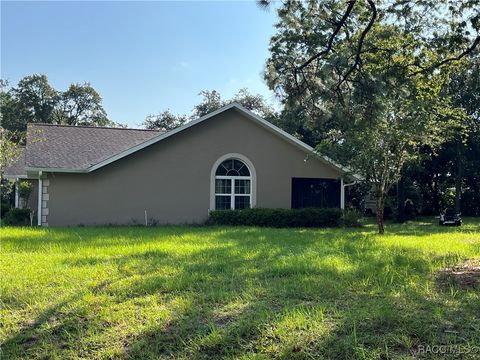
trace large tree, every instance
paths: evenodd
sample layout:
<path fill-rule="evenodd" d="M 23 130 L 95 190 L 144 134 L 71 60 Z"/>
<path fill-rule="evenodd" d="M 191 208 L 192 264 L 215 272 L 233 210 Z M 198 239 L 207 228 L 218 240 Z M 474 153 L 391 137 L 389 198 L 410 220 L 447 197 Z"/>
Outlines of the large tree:
<path fill-rule="evenodd" d="M 321 131 L 323 141 L 319 147 L 350 166 L 372 183 L 377 199 L 377 221 L 380 233 L 384 233 L 383 212 L 385 196 L 393 184 L 398 181 L 404 164 L 416 158 L 422 146 L 437 147 L 453 129 L 461 127 L 466 112 L 454 105 L 446 89 L 456 65 L 474 52 L 480 40 L 478 33 L 479 14 L 473 2 L 453 2 L 426 0 L 417 2 L 360 0 L 356 1 L 287 1 L 278 8 L 279 20 L 276 33 L 271 39 L 270 56 L 267 62 L 266 79 L 269 85 L 279 95 L 286 108 L 304 109 L 306 119 Z"/>
<path fill-rule="evenodd" d="M 19 141 L 25 133 L 28 123 L 37 123 L 102 126 L 115 126 L 119 125 L 109 120 L 102 104 L 102 99 L 96 90 L 87 83 L 81 84 L 71 84 L 66 91 L 58 91 L 51 86 L 46 75 L 36 74 L 22 78 L 15 87 L 9 87 L 8 82 L 2 81 L 1 86 L 1 107 L 2 127 L 15 134 L 15 140 Z"/>
<path fill-rule="evenodd" d="M 71 84 L 67 90 L 59 94 L 57 103 L 54 112 L 54 121 L 61 124 L 74 125 L 112 126 L 114 123 L 108 119 L 107 114 L 102 105 L 102 99 L 98 92 L 88 83 L 82 84 Z"/>

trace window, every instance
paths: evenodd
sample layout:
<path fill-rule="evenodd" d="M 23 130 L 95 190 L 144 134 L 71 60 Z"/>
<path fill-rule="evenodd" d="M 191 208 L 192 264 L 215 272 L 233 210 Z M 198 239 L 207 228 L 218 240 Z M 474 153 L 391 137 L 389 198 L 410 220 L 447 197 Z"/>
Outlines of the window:
<path fill-rule="evenodd" d="M 252 179 L 250 171 L 246 164 L 241 160 L 229 158 L 231 159 L 224 160 L 217 168 L 215 174 L 215 210 L 236 209 L 251 208 Z"/>

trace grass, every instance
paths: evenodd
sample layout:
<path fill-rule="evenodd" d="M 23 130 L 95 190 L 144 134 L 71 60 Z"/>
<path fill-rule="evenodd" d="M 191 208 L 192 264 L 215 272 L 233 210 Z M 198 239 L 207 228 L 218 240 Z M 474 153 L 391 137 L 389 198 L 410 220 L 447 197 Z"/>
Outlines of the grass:
<path fill-rule="evenodd" d="M 49 229 L 1 228 L 1 295 L 0 340 L 2 344 L 2 359 L 94 359 L 225 358 L 258 359 L 276 358 L 293 359 L 333 358 L 345 359 L 436 358 L 445 358 L 447 354 L 417 351 L 436 345 L 454 345 L 451 356 L 461 350 L 463 358 L 478 358 L 480 354 L 480 290 L 453 286 L 441 287 L 435 281 L 435 271 L 466 259 L 480 257 L 480 221 L 471 219 L 462 228 L 446 228 L 427 223 L 389 226 L 385 236 L 376 235 L 373 224 L 360 229 L 268 229 L 241 227 L 124 227 Z"/>

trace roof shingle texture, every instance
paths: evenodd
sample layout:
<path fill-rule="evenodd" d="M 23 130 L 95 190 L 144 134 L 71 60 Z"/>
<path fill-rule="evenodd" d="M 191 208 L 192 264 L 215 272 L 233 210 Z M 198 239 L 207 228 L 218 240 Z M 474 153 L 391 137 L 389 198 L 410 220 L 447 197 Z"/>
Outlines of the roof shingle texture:
<path fill-rule="evenodd" d="M 30 124 L 27 129 L 27 147 L 25 159 L 26 167 L 41 168 L 72 169 L 85 170 L 117 154 L 163 133 L 165 131 L 152 130 L 75 126 L 40 124 Z"/>
<path fill-rule="evenodd" d="M 18 151 L 18 156 L 12 164 L 5 169 L 5 175 L 12 176 L 24 176 L 26 175 L 25 164 L 25 147 L 23 146 L 19 146 Z"/>

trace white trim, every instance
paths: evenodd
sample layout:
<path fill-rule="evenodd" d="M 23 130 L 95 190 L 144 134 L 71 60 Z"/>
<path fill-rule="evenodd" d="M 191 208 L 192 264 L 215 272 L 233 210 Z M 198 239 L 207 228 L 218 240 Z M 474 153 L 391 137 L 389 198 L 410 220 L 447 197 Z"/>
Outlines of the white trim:
<path fill-rule="evenodd" d="M 42 171 L 39 171 L 38 176 L 38 195 L 37 214 L 37 225 L 40 226 L 42 225 L 42 202 L 43 186 Z"/>
<path fill-rule="evenodd" d="M 247 109 L 238 103 L 234 102 L 208 114 L 173 130 L 163 133 L 135 146 L 128 149 L 86 169 L 64 168 L 44 168 L 26 167 L 27 171 L 65 172 L 80 173 L 86 173 L 91 172 L 147 147 L 187 129 L 193 126 L 209 119 L 223 112 L 231 109 L 235 109 L 241 112 L 248 118 L 256 122 L 268 130 L 284 139 L 307 153 L 314 155 L 317 159 L 341 172 L 342 174 L 349 173 L 355 178 L 362 179 L 357 175 L 353 174 L 349 169 L 338 164 L 326 156 L 320 154 L 315 149 L 301 141 Z"/>
<path fill-rule="evenodd" d="M 28 175 L 7 175 L 5 174 L 4 173 L 3 178 L 8 179 L 35 179 L 37 178 L 33 178 L 26 176 Z"/>
<path fill-rule="evenodd" d="M 241 180 L 247 180 L 251 179 L 251 176 L 232 176 L 236 179 Z M 233 177 L 231 176 L 215 176 L 217 180 L 218 179 L 230 179 Z"/>
<path fill-rule="evenodd" d="M 210 184 L 210 205 L 209 210 L 215 210 L 215 198 L 216 194 L 215 189 L 215 179 L 217 178 L 215 174 L 218 167 L 222 162 L 228 159 L 237 159 L 245 163 L 248 168 L 250 172 L 250 177 L 235 177 L 233 178 L 240 179 L 247 179 L 251 180 L 251 189 L 250 194 L 236 194 L 242 196 L 246 196 L 250 195 L 250 205 L 252 208 L 256 206 L 256 171 L 254 166 L 252 162 L 245 156 L 241 154 L 235 153 L 229 153 L 222 156 L 216 160 L 211 169 Z M 232 194 L 220 194 L 218 195 L 226 196 L 231 195 L 231 206 L 234 206 L 234 199 L 232 195 L 234 191 L 234 186 L 232 186 Z M 218 178 L 232 179 L 233 177 L 227 176 L 218 176 Z"/>
<path fill-rule="evenodd" d="M 35 167 L 26 167 L 25 169 L 30 172 L 49 172 L 70 173 L 87 173 L 91 171 L 92 170 L 87 169 L 83 169 L 65 168 L 47 168 L 39 167 L 41 168 Z"/>

